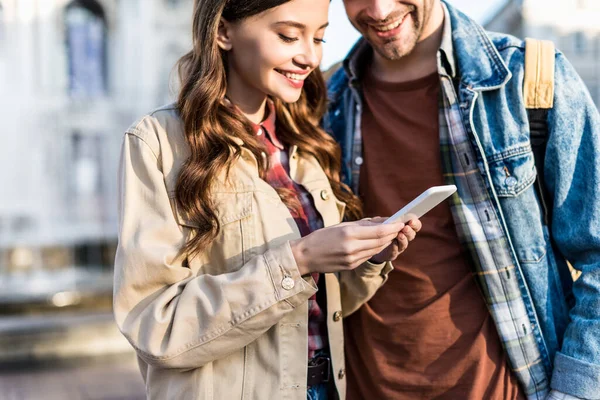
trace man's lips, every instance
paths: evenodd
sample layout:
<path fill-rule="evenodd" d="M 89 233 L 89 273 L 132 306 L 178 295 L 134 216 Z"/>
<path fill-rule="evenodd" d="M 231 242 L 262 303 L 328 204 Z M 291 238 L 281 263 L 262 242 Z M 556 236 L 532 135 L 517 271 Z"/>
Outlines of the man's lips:
<path fill-rule="evenodd" d="M 368 26 L 378 37 L 385 38 L 392 37 L 398 34 L 402 28 L 408 17 L 412 14 L 409 12 L 402 17 L 384 25 L 376 25 L 368 24 Z"/>

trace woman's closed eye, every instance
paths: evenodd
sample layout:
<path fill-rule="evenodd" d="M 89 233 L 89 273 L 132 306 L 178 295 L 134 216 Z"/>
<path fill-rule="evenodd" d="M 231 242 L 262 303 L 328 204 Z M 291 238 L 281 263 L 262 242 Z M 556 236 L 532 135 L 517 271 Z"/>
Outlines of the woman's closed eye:
<path fill-rule="evenodd" d="M 287 43 L 291 43 L 295 42 L 299 40 L 299 38 L 295 37 L 290 37 L 282 34 L 278 34 L 279 38 L 284 42 Z"/>
<path fill-rule="evenodd" d="M 279 37 L 283 42 L 288 43 L 293 43 L 299 40 L 299 38 L 297 37 L 290 37 L 283 34 L 278 34 Z M 318 44 L 325 43 L 327 42 L 322 38 L 314 38 L 313 41 Z"/>

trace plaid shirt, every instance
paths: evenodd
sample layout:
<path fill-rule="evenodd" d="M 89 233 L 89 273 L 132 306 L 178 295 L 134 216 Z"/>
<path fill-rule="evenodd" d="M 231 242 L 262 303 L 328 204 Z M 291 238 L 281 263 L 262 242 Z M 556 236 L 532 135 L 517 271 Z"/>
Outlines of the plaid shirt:
<path fill-rule="evenodd" d="M 441 82 L 440 123 L 440 142 L 443 172 L 447 184 L 455 184 L 459 190 L 451 199 L 451 210 L 461 244 L 468 250 L 473 262 L 473 273 L 476 277 L 496 326 L 500 339 L 509 359 L 511 370 L 518 380 L 529 399 L 544 400 L 549 392 L 549 378 L 542 362 L 541 352 L 534 336 L 534 328 L 528 315 L 520 287 L 523 274 L 514 263 L 510 244 L 502 221 L 496 211 L 499 207 L 490 196 L 486 186 L 492 182 L 486 182 L 486 165 L 478 159 L 470 138 L 466 130 L 452 79 L 455 69 L 453 46 L 451 35 L 450 17 L 445 7 L 446 16 L 442 44 L 437 56 Z M 362 140 L 360 128 L 360 119 L 357 119 L 352 146 L 352 187 L 357 189 L 362 161 Z M 576 398 L 553 391 L 552 395 L 567 399 Z"/>
<path fill-rule="evenodd" d="M 259 125 L 254 125 L 255 132 L 261 139 L 267 151 L 264 156 L 268 157 L 269 163 L 266 180 L 272 187 L 288 189 L 295 193 L 301 205 L 300 209 L 289 209 L 303 237 L 318 229 L 323 228 L 323 222 L 315 207 L 310 194 L 301 186 L 295 183 L 289 176 L 289 158 L 286 149 L 277 138 L 275 130 L 276 115 L 273 103 L 268 101 L 268 117 Z M 317 301 L 316 294 L 309 298 L 308 307 L 309 311 L 308 320 L 308 358 L 312 358 L 316 352 L 327 346 L 327 338 L 326 317 Z M 312 277 L 318 285 L 320 273 L 313 273 Z"/>

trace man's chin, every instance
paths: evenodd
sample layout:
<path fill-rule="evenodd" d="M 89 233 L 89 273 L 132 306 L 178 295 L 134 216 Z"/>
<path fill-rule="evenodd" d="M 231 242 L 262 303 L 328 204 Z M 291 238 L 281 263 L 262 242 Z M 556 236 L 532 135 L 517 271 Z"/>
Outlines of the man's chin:
<path fill-rule="evenodd" d="M 415 47 L 416 43 L 416 40 L 412 39 L 393 38 L 387 39 L 384 43 L 379 37 L 369 37 L 368 40 L 371 45 L 380 56 L 391 61 L 397 60 L 411 53 Z"/>
<path fill-rule="evenodd" d="M 388 60 L 393 61 L 398 60 L 404 57 L 409 54 L 414 48 L 414 46 L 402 46 L 395 43 L 389 43 L 387 44 L 374 47 L 377 53 L 382 57 Z"/>

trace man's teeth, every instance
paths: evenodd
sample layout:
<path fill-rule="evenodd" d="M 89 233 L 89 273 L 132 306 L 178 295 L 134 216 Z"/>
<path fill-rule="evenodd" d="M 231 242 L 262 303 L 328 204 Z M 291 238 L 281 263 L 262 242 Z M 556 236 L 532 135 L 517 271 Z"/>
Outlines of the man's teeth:
<path fill-rule="evenodd" d="M 382 27 L 374 27 L 377 31 L 384 32 L 386 32 L 392 30 L 396 28 L 401 24 L 404 19 L 403 17 L 402 19 L 398 20 L 397 21 Z"/>

